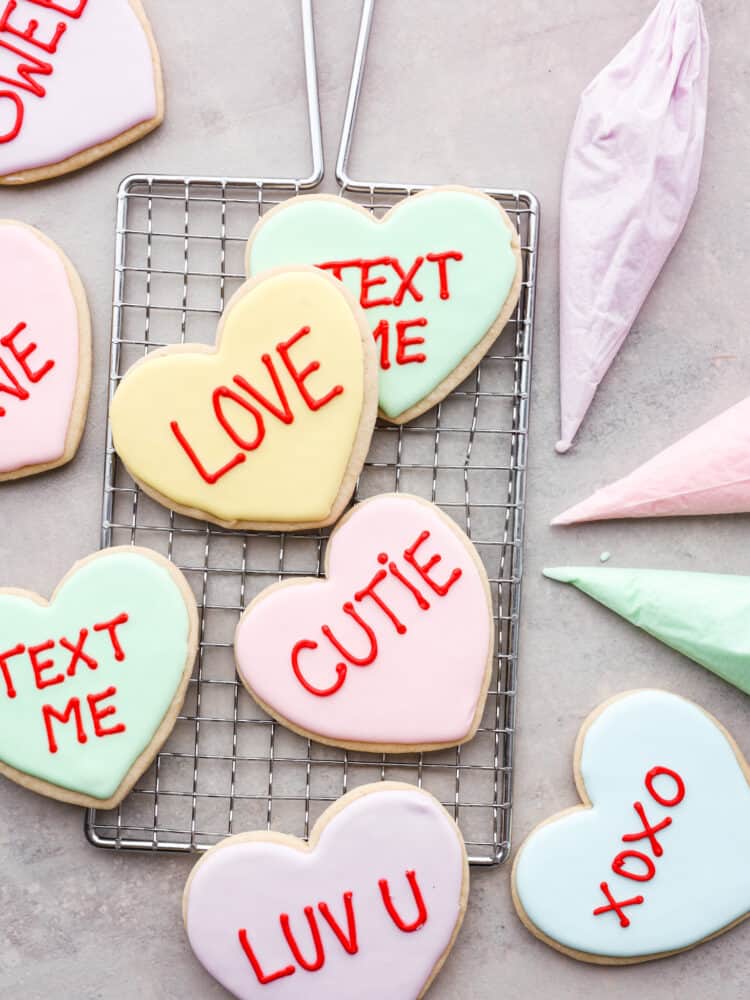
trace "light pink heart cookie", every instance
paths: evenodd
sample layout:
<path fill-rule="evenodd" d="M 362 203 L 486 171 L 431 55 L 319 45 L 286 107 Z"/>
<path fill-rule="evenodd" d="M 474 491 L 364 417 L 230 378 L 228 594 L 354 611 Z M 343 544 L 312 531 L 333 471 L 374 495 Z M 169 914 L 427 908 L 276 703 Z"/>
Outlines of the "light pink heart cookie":
<path fill-rule="evenodd" d="M 486 572 L 468 537 L 434 505 L 411 495 L 384 494 L 356 506 L 338 525 L 327 546 L 326 580 L 298 579 L 271 586 L 252 601 L 238 625 L 234 646 L 240 677 L 251 694 L 268 713 L 306 737 L 346 748 L 395 752 L 434 749 L 462 744 L 475 735 L 487 696 L 494 638 L 490 592 Z"/>
<path fill-rule="evenodd" d="M 0 481 L 23 477 L 63 465 L 75 455 L 83 431 L 89 395 L 91 375 L 91 338 L 89 313 L 85 293 L 77 273 L 62 251 L 38 230 L 18 222 L 0 220 Z"/>
<path fill-rule="evenodd" d="M 446 959 L 461 926 L 468 900 L 469 874 L 464 842 L 454 822 L 432 795 L 406 784 L 382 783 L 363 787 L 339 800 L 324 813 L 312 832 L 309 847 L 295 838 L 269 832 L 243 834 L 229 838 L 210 850 L 194 869 L 184 892 L 183 917 L 192 949 L 209 973 L 240 1000 L 271 997 L 275 1000 L 413 1000 L 424 995 Z"/>

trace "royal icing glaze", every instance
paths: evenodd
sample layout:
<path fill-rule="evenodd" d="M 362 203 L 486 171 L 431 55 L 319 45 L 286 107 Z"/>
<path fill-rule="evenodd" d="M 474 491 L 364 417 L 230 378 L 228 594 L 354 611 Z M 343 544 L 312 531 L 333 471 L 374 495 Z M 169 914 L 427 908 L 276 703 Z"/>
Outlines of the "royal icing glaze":
<path fill-rule="evenodd" d="M 380 222 L 358 205 L 328 196 L 309 196 L 291 200 L 266 214 L 251 237 L 247 257 L 248 275 L 282 265 L 305 263 L 321 267 L 342 281 L 359 300 L 375 337 L 379 361 L 380 408 L 385 417 L 395 419 L 417 407 L 451 376 L 496 324 L 507 303 L 511 309 L 517 296 L 516 281 L 521 268 L 517 234 L 496 201 L 468 190 L 439 189 L 403 200 Z"/>
<path fill-rule="evenodd" d="M 514 869 L 514 898 L 524 920 L 549 943 L 594 961 L 607 958 L 619 961 L 646 959 L 691 947 L 745 917 L 750 906 L 750 877 L 746 860 L 750 842 L 750 790 L 744 765 L 724 729 L 697 706 L 665 691 L 636 691 L 619 697 L 602 707 L 579 737 L 578 786 L 592 806 L 570 810 L 538 827 L 521 847 Z"/>
<path fill-rule="evenodd" d="M 185 592 L 161 557 L 130 549 L 114 549 L 82 562 L 65 578 L 49 604 L 22 592 L 0 591 L 0 763 L 18 780 L 32 778 L 65 791 L 104 801 L 114 796 L 143 752 L 149 747 L 185 680 L 195 652 L 195 607 L 189 608 Z"/>
<path fill-rule="evenodd" d="M 258 522 L 319 523 L 330 516 L 352 462 L 355 445 L 364 454 L 375 417 L 375 392 L 367 390 L 366 373 L 372 347 L 349 299 L 335 281 L 311 269 L 295 269 L 246 284 L 230 303 L 220 325 L 217 350 L 199 347 L 165 349 L 133 367 L 121 384 L 110 408 L 115 447 L 133 476 L 165 502 L 202 513 L 222 523 Z"/>
<path fill-rule="evenodd" d="M 295 580 L 269 588 L 255 599 L 239 623 L 234 644 L 240 677 L 256 699 L 273 714 L 301 731 L 336 744 L 422 747 L 458 744 L 471 738 L 477 726 L 486 695 L 494 632 L 486 574 L 468 539 L 438 508 L 413 496 L 389 494 L 373 498 L 355 507 L 333 533 L 327 550 L 327 580 Z"/>
<path fill-rule="evenodd" d="M 0 177 L 10 178 L 17 174 L 58 164 L 84 151 L 90 150 L 160 116 L 160 71 L 155 60 L 139 0 L 21 0 L 0 0 Z"/>
<path fill-rule="evenodd" d="M 343 798 L 326 812 L 313 832 L 310 849 L 294 839 L 271 834 L 238 835 L 215 847 L 196 867 L 185 890 L 184 915 L 189 941 L 199 961 L 233 996 L 246 1000 L 269 996 L 283 1000 L 344 1000 L 388 997 L 411 1000 L 421 996 L 446 956 L 462 922 L 468 888 L 468 869 L 463 841 L 454 823 L 432 795 L 404 784 L 369 785 Z"/>
<path fill-rule="evenodd" d="M 89 320 L 82 289 L 74 290 L 72 282 L 78 280 L 69 273 L 61 253 L 40 233 L 30 227 L 12 222 L 0 222 L 0 271 L 2 275 L 0 301 L 0 478 L 23 470 L 60 463 L 68 450 L 71 419 L 78 392 L 88 393 Z"/>

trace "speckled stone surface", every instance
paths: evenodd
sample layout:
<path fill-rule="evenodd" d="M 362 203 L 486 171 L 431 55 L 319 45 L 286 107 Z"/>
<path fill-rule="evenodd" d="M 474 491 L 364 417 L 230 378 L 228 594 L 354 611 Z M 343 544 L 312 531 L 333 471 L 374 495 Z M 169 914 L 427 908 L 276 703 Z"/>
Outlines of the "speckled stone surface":
<path fill-rule="evenodd" d="M 611 552 L 611 564 L 749 573 L 747 517 L 604 524 L 564 530 L 547 527 L 551 517 L 748 393 L 750 382 L 747 190 L 750 8 L 744 0 L 705 0 L 713 48 L 708 137 L 701 189 L 686 231 L 595 402 L 572 454 L 557 457 L 557 206 L 562 161 L 579 91 L 646 18 L 652 0 L 521 0 L 501 5 L 491 0 L 380 0 L 352 167 L 354 175 L 529 188 L 542 200 L 543 216 L 533 399 L 514 828 L 516 845 L 535 823 L 576 801 L 570 765 L 575 734 L 588 711 L 617 691 L 650 685 L 684 693 L 718 716 L 750 755 L 750 700 L 574 592 L 540 577 L 544 564 L 598 563 L 601 552 Z M 90 295 L 94 321 L 96 364 L 90 420 L 80 455 L 70 467 L 35 480 L 0 486 L 0 582 L 48 593 L 72 562 L 98 546 L 116 186 L 130 172 L 264 174 L 306 172 L 305 111 L 297 3 L 154 1 L 147 4 L 164 59 L 168 94 L 167 123 L 148 140 L 84 172 L 41 187 L 0 191 L 0 214 L 37 224 L 65 248 L 79 268 Z M 190 859 L 101 854 L 84 842 L 81 812 L 40 799 L 2 780 L 0 787 L 0 995 L 6 1000 L 167 1000 L 226 996 L 192 958 L 180 923 L 180 898 Z M 470 909 L 457 946 L 430 995 L 441 1000 L 489 1000 L 496 997 L 722 998 L 746 995 L 750 923 L 687 955 L 651 965 L 614 969 L 581 966 L 533 939 L 514 917 L 507 868 L 474 873 Z M 329 164 L 334 158 L 358 21 L 358 0 L 318 0 L 316 7 L 322 104 Z"/>

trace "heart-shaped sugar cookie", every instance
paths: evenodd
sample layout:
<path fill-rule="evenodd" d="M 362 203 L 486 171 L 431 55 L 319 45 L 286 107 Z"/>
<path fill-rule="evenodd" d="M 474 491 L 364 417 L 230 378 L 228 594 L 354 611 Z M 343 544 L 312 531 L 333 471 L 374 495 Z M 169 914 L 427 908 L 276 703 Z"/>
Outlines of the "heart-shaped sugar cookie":
<path fill-rule="evenodd" d="M 339 800 L 324 813 L 312 832 L 309 847 L 294 838 L 268 832 L 236 835 L 212 848 L 193 870 L 184 893 L 183 914 L 190 943 L 201 964 L 235 997 L 246 1000 L 271 996 L 279 1000 L 381 1000 L 416 1000 L 424 995 L 444 962 L 458 934 L 467 904 L 469 877 L 465 846 L 454 822 L 431 794 L 399 782 L 365 786 Z"/>
<path fill-rule="evenodd" d="M 164 558 L 146 549 L 120 548 L 103 551 L 76 565 L 62 582 L 49 603 L 35 595 L 18 590 L 0 589 L 0 773 L 40 793 L 74 804 L 112 808 L 123 799 L 166 740 L 183 702 L 197 647 L 197 608 L 184 576 Z"/>
<path fill-rule="evenodd" d="M 325 580 L 295 579 L 271 586 L 252 601 L 236 629 L 235 650 L 239 674 L 245 686 L 266 711 L 296 731 L 322 742 L 355 749 L 397 752 L 433 749 L 465 743 L 475 735 L 485 705 L 492 660 L 494 632 L 489 586 L 484 568 L 468 537 L 437 507 L 412 495 L 385 494 L 358 504 L 337 526 L 328 543 Z"/>
<path fill-rule="evenodd" d="M 159 55 L 140 0 L 0 0 L 0 184 L 24 184 L 63 174 L 87 165 L 146 135 L 161 123 L 165 109 Z"/>
<path fill-rule="evenodd" d="M 384 418 L 397 424 L 411 420 L 439 402 L 476 367 L 501 332 L 516 305 L 521 288 L 522 266 L 518 234 L 499 203 L 482 193 L 464 187 L 435 188 L 398 202 L 381 221 L 353 202 L 325 195 L 299 196 L 276 207 L 261 219 L 251 235 L 247 255 L 247 274 L 252 276 L 266 269 L 291 264 L 313 264 L 335 274 L 360 301 L 377 344 L 380 367 L 380 411 Z"/>
<path fill-rule="evenodd" d="M 377 405 L 377 380 L 373 344 L 356 303 L 337 281 L 314 268 L 300 267 L 267 275 L 245 284 L 229 303 L 220 324 L 216 348 L 181 345 L 160 350 L 133 366 L 121 383 L 111 405 L 111 425 L 116 450 L 135 480 L 154 498 L 174 510 L 234 528 L 296 528 L 320 526 L 334 522 L 349 501 L 371 440 Z"/>
<path fill-rule="evenodd" d="M 750 871 L 747 860 L 750 847 L 750 772 L 736 745 L 718 722 L 693 703 L 664 691 L 642 690 L 621 695 L 602 705 L 583 726 L 576 749 L 576 783 L 584 805 L 566 811 L 540 825 L 519 849 L 513 872 L 514 903 L 525 926 L 549 945 L 578 959 L 601 964 L 647 961 L 688 949 L 731 928 L 750 914 Z"/>
<path fill-rule="evenodd" d="M 76 271 L 58 247 L 37 230 L 22 223 L 0 220 L 0 481 L 19 478 L 63 465 L 75 455 L 82 434 L 88 404 L 91 375 L 91 339 L 89 313 L 84 291 Z"/>

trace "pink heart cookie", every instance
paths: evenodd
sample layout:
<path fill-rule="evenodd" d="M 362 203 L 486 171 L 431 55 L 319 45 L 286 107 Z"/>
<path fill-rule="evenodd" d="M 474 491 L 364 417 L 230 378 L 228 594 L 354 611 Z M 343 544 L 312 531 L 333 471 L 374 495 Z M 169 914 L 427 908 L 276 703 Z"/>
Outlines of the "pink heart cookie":
<path fill-rule="evenodd" d="M 75 455 L 83 431 L 89 395 L 91 375 L 91 338 L 89 313 L 85 293 L 77 273 L 62 251 L 39 231 L 16 221 L 0 221 L 0 458 L 0 480 L 20 478 L 63 465 Z"/>
<path fill-rule="evenodd" d="M 339 523 L 327 546 L 326 580 L 296 579 L 272 586 L 253 600 L 238 625 L 234 646 L 240 677 L 251 694 L 268 713 L 306 737 L 346 748 L 396 752 L 434 749 L 462 744 L 474 736 L 481 717 L 489 684 L 494 638 L 490 593 L 486 572 L 468 537 L 434 505 L 410 495 L 383 494 L 358 505 Z"/>
<path fill-rule="evenodd" d="M 381 1000 L 413 1000 L 424 995 L 443 964 L 458 934 L 468 901 L 469 875 L 464 841 L 454 822 L 432 795 L 406 784 L 382 783 L 362 787 L 331 806 L 315 826 L 308 846 L 295 838 L 268 832 L 243 834 L 229 838 L 210 850 L 193 870 L 184 893 L 183 916 L 191 946 L 200 962 L 224 987 L 241 1000 L 270 996 L 278 1000 Z"/>

